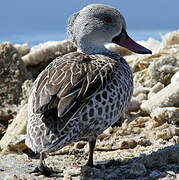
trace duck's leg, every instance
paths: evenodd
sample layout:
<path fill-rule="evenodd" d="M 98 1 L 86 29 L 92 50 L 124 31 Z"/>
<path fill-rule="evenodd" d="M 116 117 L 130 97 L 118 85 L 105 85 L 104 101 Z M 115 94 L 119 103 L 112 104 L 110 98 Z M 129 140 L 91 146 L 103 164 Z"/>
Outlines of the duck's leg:
<path fill-rule="evenodd" d="M 96 142 L 96 139 L 91 139 L 93 140 L 89 140 L 89 157 L 87 162 L 86 165 L 87 166 L 93 167 L 94 166 L 93 161 L 93 155 Z"/>
<path fill-rule="evenodd" d="M 42 174 L 46 176 L 49 176 L 54 173 L 61 173 L 64 171 L 55 171 L 51 169 L 53 168 L 50 168 L 45 165 L 44 156 L 45 155 L 44 152 L 41 152 L 40 155 L 40 161 L 38 166 L 32 171 L 29 173 L 38 173 Z"/>

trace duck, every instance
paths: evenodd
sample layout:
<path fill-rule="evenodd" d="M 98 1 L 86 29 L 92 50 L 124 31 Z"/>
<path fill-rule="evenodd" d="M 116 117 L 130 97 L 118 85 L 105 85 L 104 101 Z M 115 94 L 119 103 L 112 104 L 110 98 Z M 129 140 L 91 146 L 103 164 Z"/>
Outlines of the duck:
<path fill-rule="evenodd" d="M 68 145 L 78 141 L 84 138 L 88 139 L 89 145 L 89 156 L 86 165 L 92 167 L 94 166 L 93 157 L 96 140 L 99 135 L 117 121 L 118 121 L 129 103 L 133 92 L 133 79 L 131 70 L 125 59 L 117 53 L 111 51 L 104 46 L 105 43 L 114 43 L 130 50 L 136 53 L 143 54 L 153 53 L 150 50 L 140 45 L 130 38 L 126 31 L 126 22 L 120 11 L 113 7 L 102 4 L 90 4 L 85 7 L 71 16 L 67 29 L 71 39 L 77 47 L 77 51 L 58 57 L 49 64 L 38 76 L 34 82 L 28 100 L 28 115 L 27 132 L 25 142 L 28 147 L 33 151 L 40 154 L 40 160 L 38 165 L 33 172 L 40 172 L 48 176 L 52 174 L 54 170 L 45 164 L 45 154 L 49 152 L 54 152 Z"/>

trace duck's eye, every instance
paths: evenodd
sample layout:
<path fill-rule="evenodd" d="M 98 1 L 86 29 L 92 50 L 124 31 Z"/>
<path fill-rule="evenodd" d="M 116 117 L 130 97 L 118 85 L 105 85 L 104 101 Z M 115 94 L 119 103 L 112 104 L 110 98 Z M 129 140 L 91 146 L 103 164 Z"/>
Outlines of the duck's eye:
<path fill-rule="evenodd" d="M 112 22 L 112 18 L 108 16 L 104 18 L 104 21 L 108 23 Z"/>

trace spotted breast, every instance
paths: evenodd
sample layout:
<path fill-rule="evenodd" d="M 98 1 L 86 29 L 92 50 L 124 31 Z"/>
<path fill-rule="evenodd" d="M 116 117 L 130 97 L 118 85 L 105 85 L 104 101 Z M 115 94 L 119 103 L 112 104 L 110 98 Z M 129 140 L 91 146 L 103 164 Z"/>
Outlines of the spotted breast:
<path fill-rule="evenodd" d="M 29 104 L 29 118 L 31 119 L 27 133 L 29 137 L 26 141 L 31 148 L 32 149 L 37 152 L 46 151 L 55 151 L 60 148 L 75 141 L 77 141 L 84 137 L 94 136 L 94 139 L 117 120 L 118 120 L 129 101 L 131 96 L 133 87 L 132 80 L 132 74 L 127 64 L 123 58 L 116 59 L 112 56 L 96 55 L 87 55 L 78 52 L 74 53 L 71 53 L 55 60 L 42 72 L 36 80 L 33 86 Z"/>

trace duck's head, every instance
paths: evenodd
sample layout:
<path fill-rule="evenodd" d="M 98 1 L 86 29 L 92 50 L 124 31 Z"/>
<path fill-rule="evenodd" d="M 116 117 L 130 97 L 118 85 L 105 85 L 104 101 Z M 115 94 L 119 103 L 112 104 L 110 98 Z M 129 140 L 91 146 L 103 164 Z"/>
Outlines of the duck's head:
<path fill-rule="evenodd" d="M 100 4 L 92 4 L 87 6 L 80 11 L 72 15 L 72 16 L 69 21 L 68 29 L 69 35 L 70 33 L 71 38 L 76 45 L 79 51 L 90 54 L 107 52 L 110 50 L 108 50 L 104 47 L 104 43 L 114 43 L 129 49 L 130 50 L 134 52 L 142 54 L 146 54 L 151 53 L 151 51 L 144 47 L 138 44 L 129 37 L 126 31 L 126 25 L 124 17 L 121 14 L 118 10 L 109 6 L 104 5 Z"/>

